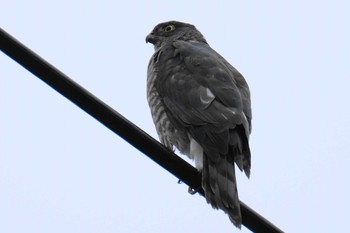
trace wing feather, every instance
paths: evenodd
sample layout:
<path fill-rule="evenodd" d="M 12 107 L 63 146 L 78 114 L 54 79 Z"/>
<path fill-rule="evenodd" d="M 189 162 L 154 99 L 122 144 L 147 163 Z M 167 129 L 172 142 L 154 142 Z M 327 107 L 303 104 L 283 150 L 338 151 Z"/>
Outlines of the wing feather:
<path fill-rule="evenodd" d="M 223 58 L 206 44 L 193 42 L 177 41 L 173 43 L 174 52 L 160 57 L 167 65 L 160 67 L 158 73 L 160 78 L 157 88 L 163 99 L 164 104 L 174 117 L 174 121 L 182 127 L 187 127 L 192 137 L 208 150 L 214 153 L 226 154 L 228 150 L 230 138 L 230 129 L 240 126 L 245 128 L 244 134 L 248 137 L 250 132 L 250 123 L 251 117 L 249 89 L 240 73 L 234 68 Z"/>

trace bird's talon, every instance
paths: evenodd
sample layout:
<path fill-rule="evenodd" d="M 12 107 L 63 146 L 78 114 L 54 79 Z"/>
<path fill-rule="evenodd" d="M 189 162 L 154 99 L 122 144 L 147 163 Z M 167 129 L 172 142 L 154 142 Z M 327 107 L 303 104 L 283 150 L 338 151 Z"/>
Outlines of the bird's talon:
<path fill-rule="evenodd" d="M 198 192 L 196 190 L 190 187 L 188 187 L 188 193 L 190 193 L 192 195 L 196 194 Z"/>
<path fill-rule="evenodd" d="M 177 183 L 180 184 L 184 183 L 182 181 L 182 180 L 179 179 Z"/>

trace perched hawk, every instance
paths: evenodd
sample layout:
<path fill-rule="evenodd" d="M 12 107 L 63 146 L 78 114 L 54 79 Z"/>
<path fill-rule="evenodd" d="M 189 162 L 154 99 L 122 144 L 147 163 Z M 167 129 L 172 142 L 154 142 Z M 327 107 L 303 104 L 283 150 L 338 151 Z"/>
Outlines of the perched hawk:
<path fill-rule="evenodd" d="M 195 160 L 195 166 L 202 174 L 202 185 L 207 202 L 211 204 L 213 208 L 220 209 L 227 213 L 234 225 L 240 228 L 242 222 L 235 175 L 235 169 L 234 162 L 249 178 L 251 163 L 251 156 L 248 142 L 251 129 L 252 114 L 249 88 L 243 76 L 219 54 L 210 47 L 204 37 L 193 25 L 175 21 L 169 21 L 156 26 L 146 38 L 146 42 L 154 44 L 155 52 L 149 62 L 147 77 L 147 97 L 155 126 L 161 142 L 171 150 L 174 146 L 182 153 Z"/>

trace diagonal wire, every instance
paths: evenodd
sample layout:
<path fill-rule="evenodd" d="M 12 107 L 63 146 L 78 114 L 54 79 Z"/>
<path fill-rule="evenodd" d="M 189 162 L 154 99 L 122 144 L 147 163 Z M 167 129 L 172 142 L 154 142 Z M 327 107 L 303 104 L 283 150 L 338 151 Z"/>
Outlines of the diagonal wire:
<path fill-rule="evenodd" d="M 135 147 L 165 169 L 170 172 L 182 181 L 203 195 L 203 190 L 201 187 L 201 176 L 195 168 L 166 148 L 116 111 L 103 102 L 43 59 L 2 29 L 0 27 L 0 47 L 1 51 L 10 57 L 61 94 L 115 133 Z M 278 233 L 282 231 L 241 201 L 242 224 L 253 232 Z"/>

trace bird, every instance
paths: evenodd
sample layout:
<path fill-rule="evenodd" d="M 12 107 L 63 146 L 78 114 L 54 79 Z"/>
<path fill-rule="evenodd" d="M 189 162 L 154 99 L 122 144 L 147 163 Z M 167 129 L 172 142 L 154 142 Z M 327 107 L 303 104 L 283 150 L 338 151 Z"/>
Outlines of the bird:
<path fill-rule="evenodd" d="M 252 128 L 251 124 L 252 118 L 251 102 L 249 86 L 240 72 L 236 69 L 217 52 L 211 48 L 202 34 L 194 25 L 187 23 L 172 20 L 158 24 L 146 37 L 146 41 L 154 45 L 154 53 L 150 59 L 147 71 L 147 99 L 158 136 L 161 143 L 171 150 L 175 151 L 175 147 L 181 153 L 193 160 L 196 168 L 202 175 L 201 185 L 207 202 L 215 209 L 221 209 L 228 215 L 230 220 L 237 228 L 241 228 L 242 220 L 235 173 L 235 164 L 249 179 L 251 166 L 251 154 L 249 144 L 249 138 Z"/>

